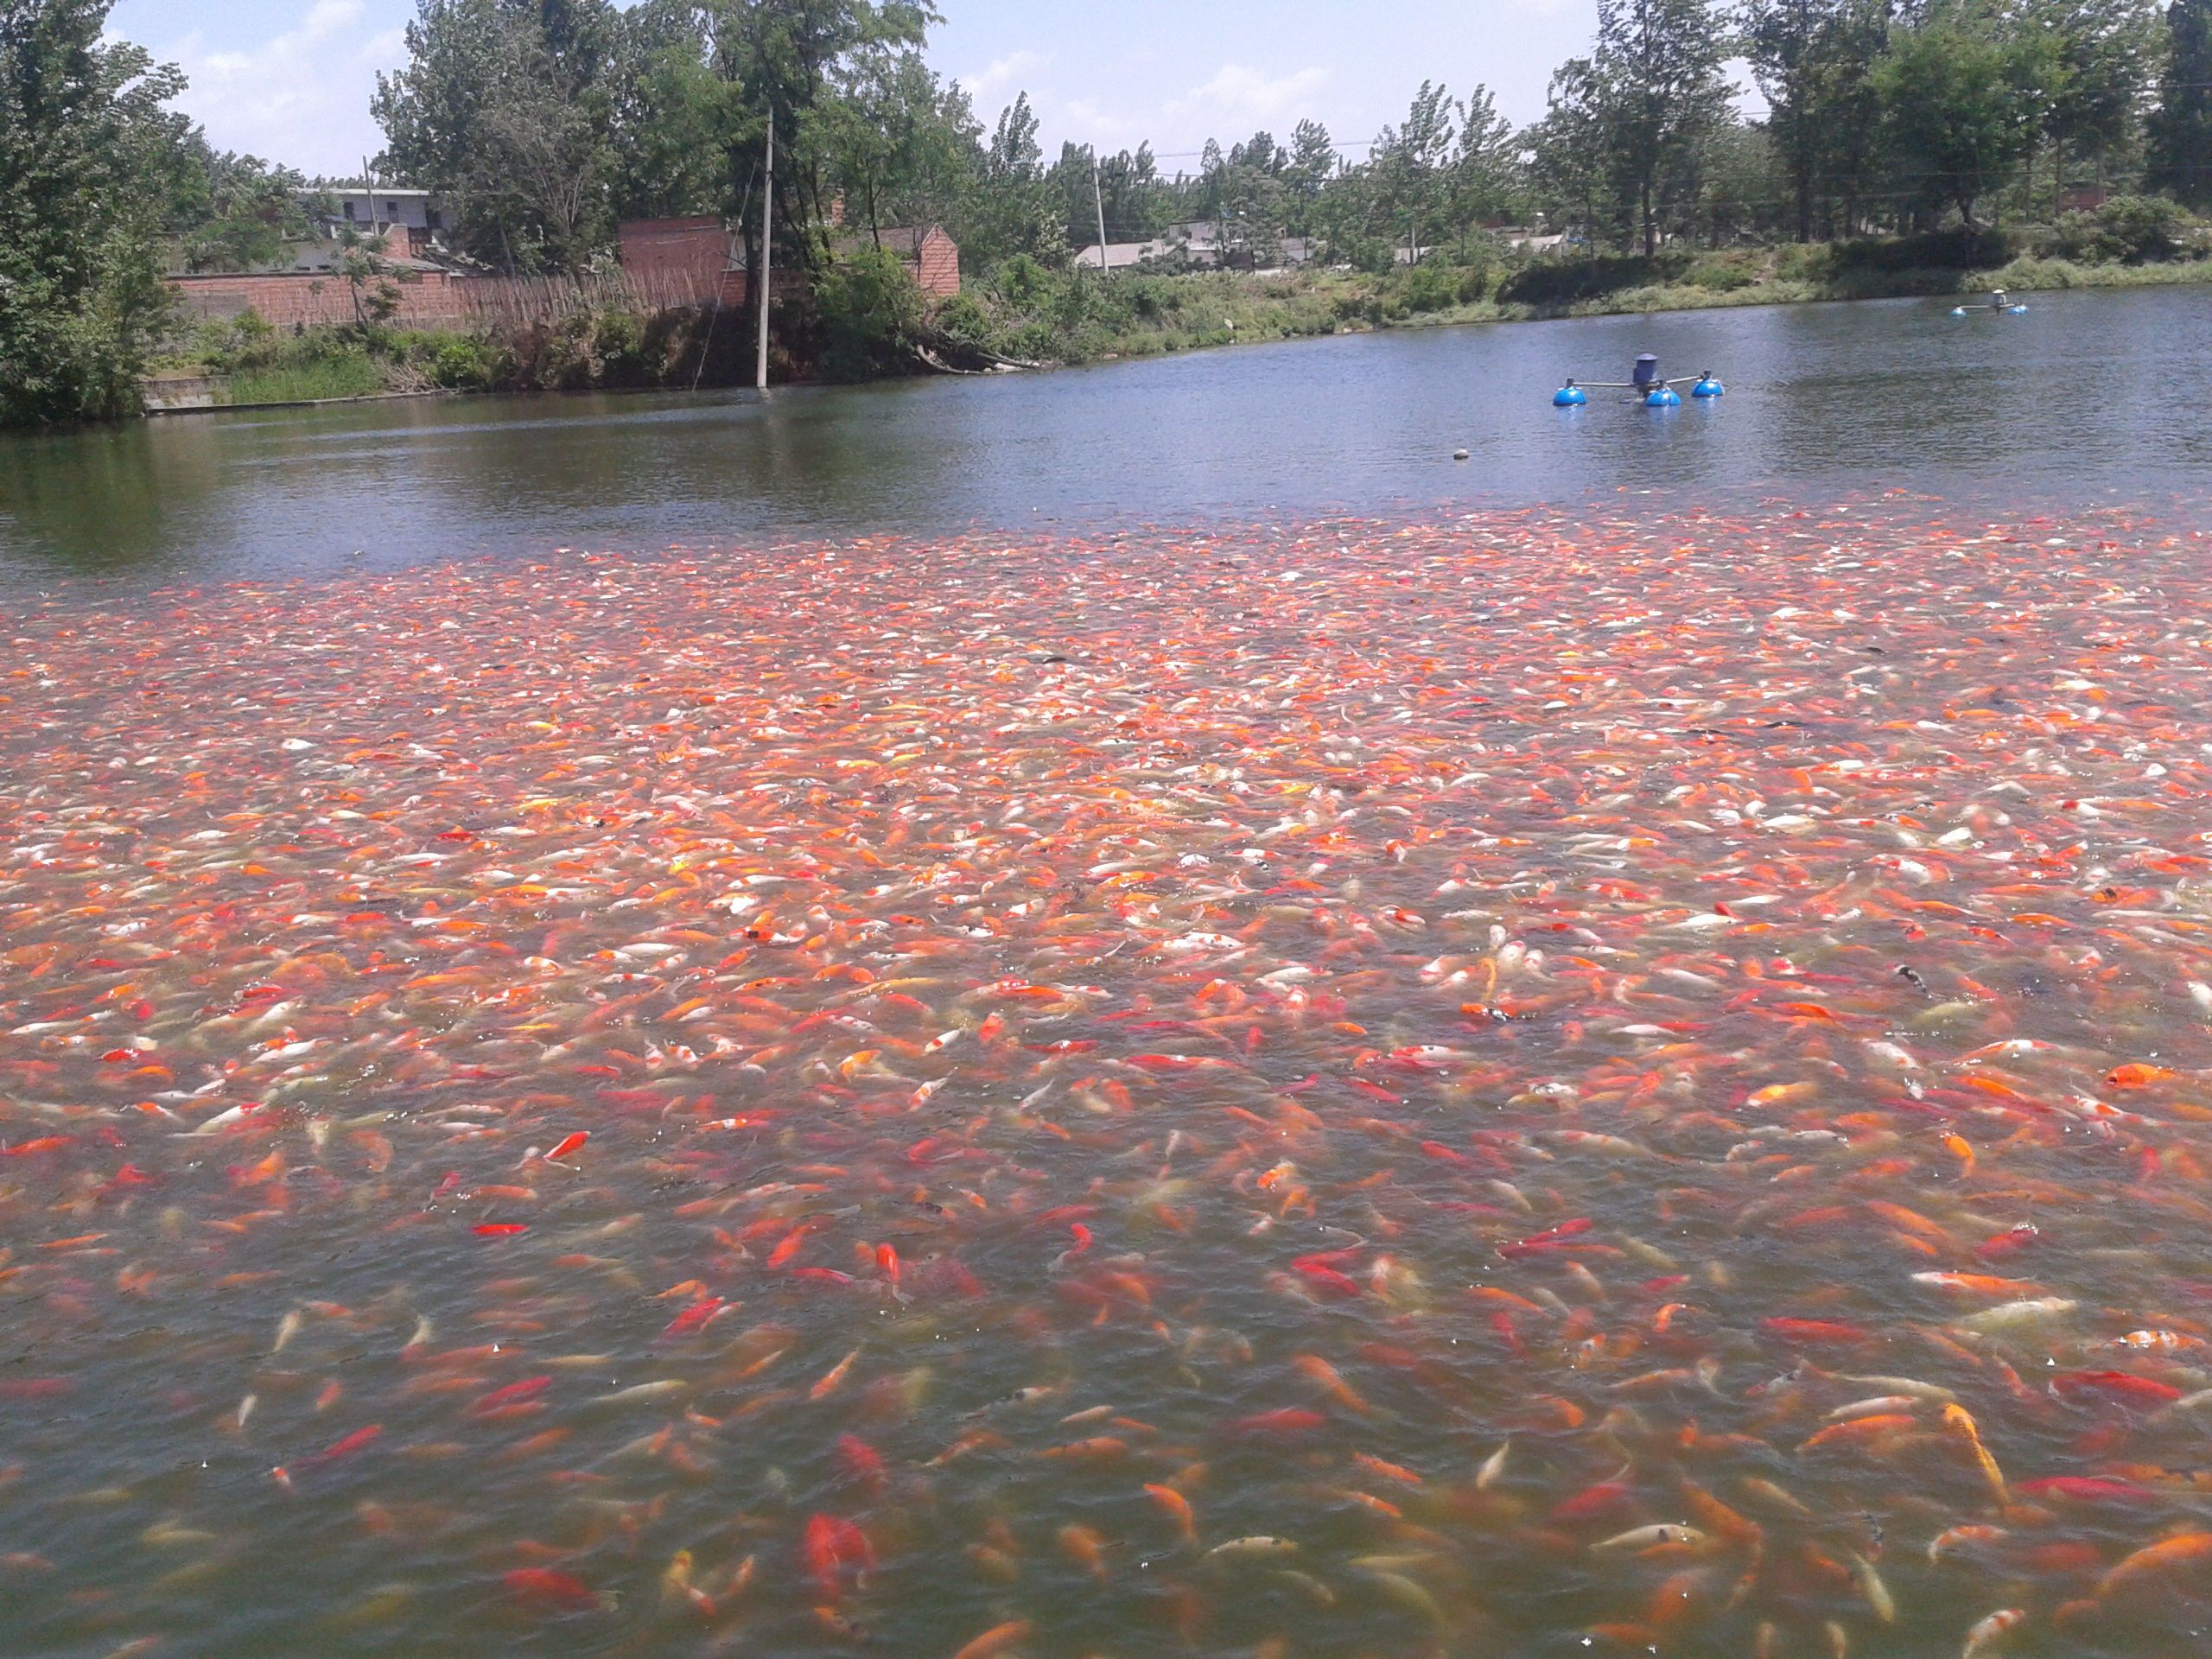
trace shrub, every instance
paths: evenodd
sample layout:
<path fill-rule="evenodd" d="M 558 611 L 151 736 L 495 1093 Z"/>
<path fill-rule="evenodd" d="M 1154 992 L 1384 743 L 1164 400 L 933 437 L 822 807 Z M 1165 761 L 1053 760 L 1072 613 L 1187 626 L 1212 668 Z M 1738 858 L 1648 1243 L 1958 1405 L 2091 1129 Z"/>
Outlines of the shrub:
<path fill-rule="evenodd" d="M 991 320 L 981 302 L 969 292 L 965 291 L 940 302 L 932 319 L 938 332 L 953 343 L 972 348 L 986 346 L 992 332 Z"/>
<path fill-rule="evenodd" d="M 1015 254 L 1005 261 L 992 276 L 991 284 L 1001 299 L 1017 308 L 1027 309 L 1043 296 L 1052 281 L 1051 275 L 1040 263 L 1026 254 Z"/>
<path fill-rule="evenodd" d="M 898 257 L 880 249 L 868 248 L 832 267 L 817 283 L 815 298 L 823 339 L 823 368 L 832 379 L 859 379 L 889 372 L 909 370 L 913 366 L 915 347 L 924 336 L 926 302 L 916 283 Z M 1024 255 L 1016 258 L 1033 266 L 1040 279 L 1046 274 Z"/>
<path fill-rule="evenodd" d="M 2125 263 L 2133 264 L 2174 258 L 2182 252 L 2183 237 L 2191 224 L 2190 215 L 2180 205 L 2163 198 L 2121 194 L 2113 198 L 2091 213 L 2069 213 L 2060 217 L 2053 234 L 2053 248 L 2061 257 L 2087 264 Z"/>
<path fill-rule="evenodd" d="M 601 384 L 635 385 L 644 375 L 645 327 L 642 320 L 632 311 L 609 310 L 599 314 L 593 325 L 593 347 L 599 362 Z"/>
<path fill-rule="evenodd" d="M 1988 269 L 2004 264 L 2020 251 L 2018 238 L 1991 227 L 1971 228 L 1961 226 L 1941 231 L 1892 238 L 1865 238 L 1833 244 L 1834 264 L 1837 270 L 1857 269 L 1897 272 L 1926 270 L 1968 270 Z"/>
<path fill-rule="evenodd" d="M 1685 275 L 1683 280 L 1690 286 L 1713 292 L 1734 292 L 1753 286 L 1758 283 L 1757 274 L 1743 264 L 1719 258 L 1707 258 L 1697 262 Z"/>
<path fill-rule="evenodd" d="M 454 336 L 445 339 L 434 348 L 427 370 L 433 383 L 442 389 L 458 391 L 488 391 L 493 385 L 497 368 L 496 355 L 489 340 L 479 336 Z"/>
<path fill-rule="evenodd" d="M 1784 281 L 1822 281 L 1833 274 L 1834 264 L 1833 251 L 1827 244 L 1785 244 L 1774 251 L 1776 277 Z"/>
<path fill-rule="evenodd" d="M 1425 264 L 1408 270 L 1385 308 L 1392 315 L 1421 315 L 1449 309 L 1460 303 L 1460 274 L 1448 267 L 1436 264 Z"/>
<path fill-rule="evenodd" d="M 1503 301 L 1540 306 L 1558 306 L 1610 296 L 1630 289 L 1660 286 L 1688 271 L 1692 262 L 1688 255 L 1669 249 L 1651 258 L 1632 254 L 1554 256 L 1535 260 L 1513 273 L 1498 289 Z"/>

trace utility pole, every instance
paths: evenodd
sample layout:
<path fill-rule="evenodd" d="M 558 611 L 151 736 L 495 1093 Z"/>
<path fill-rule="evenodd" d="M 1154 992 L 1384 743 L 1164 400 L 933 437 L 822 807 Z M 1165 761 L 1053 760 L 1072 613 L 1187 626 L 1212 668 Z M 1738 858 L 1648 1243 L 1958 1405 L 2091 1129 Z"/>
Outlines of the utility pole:
<path fill-rule="evenodd" d="M 768 385 L 769 318 L 772 276 L 772 251 L 775 130 L 772 105 L 769 111 L 759 278 L 759 325 L 756 389 L 765 391 Z"/>
<path fill-rule="evenodd" d="M 1093 154 L 1094 199 L 1096 208 L 1100 251 L 1100 268 L 1102 275 L 1109 274 L 1110 269 L 1107 251 L 1107 236 L 1103 206 L 1103 188 L 1101 183 L 1099 164 L 1095 149 Z"/>

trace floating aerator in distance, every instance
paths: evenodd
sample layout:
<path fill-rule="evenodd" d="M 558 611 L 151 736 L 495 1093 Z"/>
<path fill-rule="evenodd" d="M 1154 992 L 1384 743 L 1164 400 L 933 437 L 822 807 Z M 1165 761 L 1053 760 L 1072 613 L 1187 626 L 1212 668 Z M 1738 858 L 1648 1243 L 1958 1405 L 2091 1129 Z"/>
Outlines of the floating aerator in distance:
<path fill-rule="evenodd" d="M 1586 405 L 1588 388 L 1629 391 L 1632 395 L 1625 401 L 1654 409 L 1680 407 L 1683 398 L 1675 388 L 1677 384 L 1690 384 L 1692 398 L 1707 402 L 1725 395 L 1725 385 L 1708 370 L 1694 378 L 1683 377 L 1673 381 L 1661 376 L 1656 354 L 1644 353 L 1637 357 L 1630 383 L 1588 383 L 1588 387 L 1570 378 L 1553 397 L 1554 406 L 1562 408 Z"/>

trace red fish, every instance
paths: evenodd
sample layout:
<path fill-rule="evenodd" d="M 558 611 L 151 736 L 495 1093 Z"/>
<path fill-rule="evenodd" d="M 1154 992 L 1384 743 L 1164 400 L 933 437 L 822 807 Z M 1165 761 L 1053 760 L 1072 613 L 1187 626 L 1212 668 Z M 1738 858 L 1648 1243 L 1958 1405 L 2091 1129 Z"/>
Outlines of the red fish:
<path fill-rule="evenodd" d="M 604 1605 L 600 1596 L 578 1579 L 566 1573 L 543 1567 L 524 1567 L 507 1572 L 503 1580 L 511 1597 L 529 1606 L 567 1613 L 599 1611 Z"/>
<path fill-rule="evenodd" d="M 2114 1370 L 2086 1370 L 2060 1373 L 2049 1380 L 2050 1389 L 2062 1399 L 2076 1400 L 2104 1399 L 2140 1409 L 2168 1404 L 2182 1397 L 2181 1389 L 2131 1374 Z"/>

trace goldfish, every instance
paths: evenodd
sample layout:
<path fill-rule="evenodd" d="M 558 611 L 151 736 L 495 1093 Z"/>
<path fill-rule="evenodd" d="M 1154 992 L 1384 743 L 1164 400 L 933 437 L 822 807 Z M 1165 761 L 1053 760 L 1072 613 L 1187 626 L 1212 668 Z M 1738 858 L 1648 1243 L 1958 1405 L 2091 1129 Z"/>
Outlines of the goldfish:
<path fill-rule="evenodd" d="M 704 1645 L 925 1645 L 1010 1659 L 1068 1642 L 1069 1587 L 1102 1586 L 1090 1646 L 1414 1645 L 1796 1655 L 2082 1643 L 2194 1605 L 2212 1200 L 2212 851 L 2198 831 L 2212 779 L 2212 582 L 2200 512 L 2107 502 L 2081 514 L 1841 493 L 1815 502 L 1630 496 L 1522 512 L 1479 502 L 1316 523 L 829 536 L 476 555 L 486 515 L 436 568 L 39 579 L 11 613 L 0 682 L 0 1276 L 18 1362 L 1 1368 L 0 1583 L 27 1630 L 237 1648 L 238 1608 L 207 1586 L 303 1538 L 353 1596 L 315 1641 L 487 1646 L 540 1619 L 689 1627 Z M 223 1452 L 266 1484 L 184 1478 Z M 111 1401 L 99 1436 L 41 1433 Z"/>

